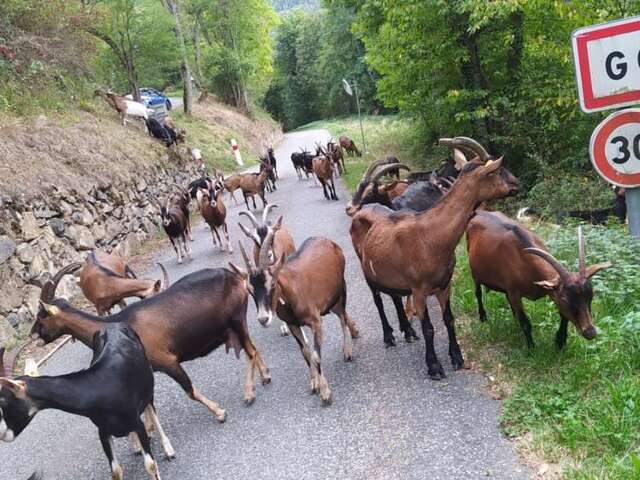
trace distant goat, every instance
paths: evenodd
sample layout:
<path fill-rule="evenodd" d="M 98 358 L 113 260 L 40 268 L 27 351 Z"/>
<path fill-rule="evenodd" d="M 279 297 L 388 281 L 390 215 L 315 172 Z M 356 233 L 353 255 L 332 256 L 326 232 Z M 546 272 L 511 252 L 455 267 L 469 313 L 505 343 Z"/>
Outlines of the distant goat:
<path fill-rule="evenodd" d="M 226 208 L 222 199 L 223 185 L 217 181 L 214 185 L 206 189 L 199 189 L 197 193 L 197 201 L 202 217 L 211 229 L 213 242 L 214 246 L 219 245 L 222 250 L 226 250 L 233 252 L 229 239 L 229 234 L 226 219 Z M 223 245 L 219 230 L 222 230 L 226 242 L 226 246 Z"/>
<path fill-rule="evenodd" d="M 275 179 L 279 179 L 277 167 L 277 161 L 275 155 L 274 150 L 272 146 L 267 147 L 267 156 L 266 154 L 267 163 L 271 166 L 274 173 Z"/>
<path fill-rule="evenodd" d="M 342 135 L 339 139 L 339 143 L 340 147 L 346 151 L 349 156 L 358 155 L 356 156 L 361 156 L 361 152 L 357 147 L 354 141 L 348 137 Z"/>
<path fill-rule="evenodd" d="M 184 254 L 190 259 L 190 253 L 191 249 L 187 241 L 187 238 L 190 232 L 188 210 L 188 192 L 186 203 L 183 193 L 173 192 L 167 199 L 164 205 L 160 206 L 160 211 L 163 227 L 168 236 L 177 255 L 178 263 L 182 264 Z"/>
<path fill-rule="evenodd" d="M 175 131 L 172 135 L 168 128 L 167 128 L 157 120 L 154 118 L 147 118 L 145 122 L 150 136 L 163 141 L 168 148 L 175 143 Z"/>
<path fill-rule="evenodd" d="M 331 157 L 319 146 L 321 154 L 313 159 L 313 171 L 323 188 L 324 197 L 328 200 L 338 200 L 335 188 L 333 173 L 333 167 Z"/>
<path fill-rule="evenodd" d="M 144 120 L 148 119 L 148 109 L 141 103 L 127 99 L 112 92 L 99 89 L 95 90 L 95 95 L 103 97 L 112 108 L 120 115 L 123 127 L 126 125 L 126 117 L 128 116 L 145 119 Z"/>
<path fill-rule="evenodd" d="M 125 307 L 124 299 L 131 297 L 136 297 L 141 299 L 148 298 L 160 292 L 168 283 L 167 272 L 161 264 L 160 267 L 163 273 L 164 282 L 158 280 L 138 279 L 120 255 L 94 251 L 89 254 L 84 264 L 77 264 L 82 267 L 79 274 L 79 285 L 84 295 L 95 307 L 99 316 L 107 315 L 115 305 L 120 305 L 121 309 Z"/>
<path fill-rule="evenodd" d="M 335 144 L 332 140 L 327 143 L 327 147 L 326 152 L 330 157 L 332 162 L 336 166 L 338 174 L 342 175 L 346 172 L 346 168 L 344 159 L 343 150 L 339 145 Z"/>
<path fill-rule="evenodd" d="M 239 175 L 240 179 L 239 187 L 242 191 L 247 209 L 248 211 L 250 208 L 248 202 L 248 198 L 252 198 L 254 208 L 256 210 L 255 195 L 259 196 L 263 203 L 264 208 L 267 204 L 264 192 L 268 174 L 266 170 L 262 170 L 259 174 L 250 173 Z"/>
<path fill-rule="evenodd" d="M 596 336 L 596 330 L 592 323 L 591 308 L 593 293 L 589 278 L 603 269 L 610 267 L 611 263 L 603 263 L 586 267 L 584 239 L 580 227 L 578 238 L 579 270 L 577 274 L 570 272 L 548 252 L 539 237 L 499 212 L 478 212 L 467 227 L 467 246 L 472 276 L 475 283 L 480 321 L 486 321 L 486 314 L 482 301 L 482 286 L 505 293 L 514 315 L 520 324 L 529 347 L 534 345 L 531 333 L 531 324 L 524 310 L 522 302 L 523 296 L 533 301 L 548 295 L 556 305 L 561 317 L 560 327 L 556 335 L 556 345 L 561 349 L 566 343 L 568 321 L 572 322 L 583 336 L 590 340 Z"/>
<path fill-rule="evenodd" d="M 150 446 L 150 440 L 141 418 L 141 414 L 149 415 L 159 433 L 166 456 L 170 459 L 174 457 L 175 453 L 159 422 L 153 405 L 154 391 L 154 376 L 140 339 L 134 330 L 125 324 L 114 324 L 94 333 L 88 343 L 93 349 L 93 359 L 88 369 L 65 375 L 30 377 L 0 378 L 0 440 L 10 442 L 20 435 L 40 410 L 55 409 L 89 418 L 97 427 L 102 446 L 110 464 L 113 479 L 119 480 L 123 479 L 123 471 L 115 455 L 113 437 L 120 437 L 133 433 L 139 441 L 144 454 L 145 468 L 151 479 L 161 480 Z"/>

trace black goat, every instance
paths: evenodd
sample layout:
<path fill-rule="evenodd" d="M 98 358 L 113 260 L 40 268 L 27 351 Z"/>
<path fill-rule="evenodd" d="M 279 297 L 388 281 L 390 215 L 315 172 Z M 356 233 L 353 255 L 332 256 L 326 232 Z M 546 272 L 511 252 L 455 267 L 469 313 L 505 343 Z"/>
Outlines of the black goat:
<path fill-rule="evenodd" d="M 153 118 L 147 118 L 145 122 L 150 135 L 157 139 L 164 141 L 166 146 L 169 147 L 175 143 L 176 138 L 176 134 L 174 130 L 172 136 L 171 132 L 157 120 Z"/>
<path fill-rule="evenodd" d="M 276 178 L 275 170 L 268 157 L 259 155 L 258 158 L 260 163 L 259 168 L 259 172 L 266 172 L 266 178 L 265 185 L 268 192 L 272 192 L 277 190 L 276 185 Z"/>
<path fill-rule="evenodd" d="M 204 176 L 200 178 L 193 181 L 189 184 L 187 188 L 189 195 L 192 200 L 196 200 L 198 190 L 202 189 L 203 190 L 208 190 L 213 187 L 215 182 L 210 176 Z"/>
<path fill-rule="evenodd" d="M 291 155 L 291 160 L 299 180 L 302 180 L 302 173 L 304 170 L 304 154 L 301 152 L 293 152 Z M 308 178 L 308 173 L 307 176 Z"/>
<path fill-rule="evenodd" d="M 626 222 L 627 212 L 625 189 L 618 187 L 614 187 L 615 197 L 611 207 L 593 210 L 576 210 L 568 211 L 566 215 L 573 218 L 577 218 L 592 224 L 604 224 L 608 222 L 609 217 L 616 217 L 622 223 Z"/>
<path fill-rule="evenodd" d="M 270 166 L 272 167 L 275 178 L 275 179 L 279 179 L 277 168 L 277 161 L 275 157 L 274 150 L 272 147 L 268 147 L 267 150 L 267 156 L 266 158 Z"/>
<path fill-rule="evenodd" d="M 115 456 L 113 437 L 122 437 L 132 433 L 136 435 L 143 451 L 145 468 L 152 479 L 160 479 L 159 472 L 150 447 L 150 440 L 141 417 L 143 413 L 151 418 L 160 435 L 166 456 L 172 459 L 175 453 L 158 420 L 153 406 L 154 376 L 137 333 L 126 324 L 113 324 L 96 333 L 93 337 L 93 357 L 90 367 L 81 371 L 59 376 L 0 378 L 0 439 L 10 443 L 25 429 L 39 411 L 52 408 L 89 418 L 97 427 L 102 446 L 109 461 L 114 479 L 122 479 L 122 468 Z"/>

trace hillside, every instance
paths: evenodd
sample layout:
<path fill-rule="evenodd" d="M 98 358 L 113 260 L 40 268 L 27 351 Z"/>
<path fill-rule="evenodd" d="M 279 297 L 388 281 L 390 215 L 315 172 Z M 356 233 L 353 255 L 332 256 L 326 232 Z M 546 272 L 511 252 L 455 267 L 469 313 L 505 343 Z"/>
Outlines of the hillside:
<path fill-rule="evenodd" d="M 38 193 L 44 184 L 62 185 L 80 191 L 88 190 L 94 185 L 128 182 L 134 173 L 159 162 L 167 162 L 169 157 L 164 146 L 144 133 L 140 125 L 128 124 L 126 128 L 120 125 L 114 112 L 97 100 L 92 108 L 63 115 L 39 116 L 34 119 L 6 119 L 0 122 L 0 131 L 3 141 L 0 145 L 0 193 L 5 197 L 30 196 Z M 180 114 L 175 115 L 179 125 L 187 131 L 187 146 L 200 148 L 209 165 L 229 170 L 235 165 L 231 160 L 229 140 L 236 137 L 246 160 L 250 160 L 262 147 L 263 143 L 276 139 L 280 132 L 277 124 L 264 115 L 251 119 L 228 107 L 209 100 L 204 104 L 196 104 L 193 118 L 186 119 Z"/>

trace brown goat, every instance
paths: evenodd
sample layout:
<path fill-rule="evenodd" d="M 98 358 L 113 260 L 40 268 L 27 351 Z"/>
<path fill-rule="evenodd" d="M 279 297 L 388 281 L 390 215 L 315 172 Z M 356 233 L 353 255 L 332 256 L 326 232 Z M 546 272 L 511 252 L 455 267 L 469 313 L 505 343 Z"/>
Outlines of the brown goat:
<path fill-rule="evenodd" d="M 362 269 L 380 314 L 386 344 L 393 344 L 393 331 L 385 317 L 380 292 L 391 295 L 405 335 L 412 333 L 402 307 L 401 296 L 412 294 L 416 313 L 422 320 L 422 328 L 426 346 L 426 361 L 430 378 L 438 380 L 446 376 L 434 350 L 434 330 L 430 317 L 440 320 L 448 305 L 442 305 L 455 266 L 455 249 L 477 207 L 481 202 L 504 197 L 517 191 L 517 179 L 503 166 L 501 158 L 483 163 L 473 162 L 467 165 L 449 193 L 440 200 L 433 208 L 421 213 L 396 212 L 381 206 L 365 207 L 354 215 L 350 232 L 354 248 L 360 260 Z M 449 336 L 449 351 L 454 369 L 462 368 L 464 362 L 455 335 L 455 328 L 450 318 L 447 314 L 444 319 Z M 471 145 L 477 149 L 477 155 L 482 162 L 487 161 L 488 155 L 477 143 L 463 137 L 453 139 L 442 139 L 440 143 L 457 148 L 460 144 Z"/>
<path fill-rule="evenodd" d="M 336 193 L 333 176 L 334 172 L 331 157 L 320 147 L 322 155 L 318 156 L 313 159 L 313 171 L 322 186 L 324 195 L 327 200 L 338 200 Z"/>
<path fill-rule="evenodd" d="M 97 251 L 93 251 L 88 256 L 79 273 L 79 285 L 85 297 L 94 305 L 99 316 L 103 316 L 110 313 L 112 308 L 117 304 L 122 308 L 126 307 L 124 298 L 135 297 L 142 299 L 151 297 L 163 290 L 163 284 L 168 286 L 168 278 L 166 270 L 160 265 L 165 282 L 147 279 L 138 279 L 120 255 Z"/>
<path fill-rule="evenodd" d="M 240 212 L 240 215 L 244 215 L 248 217 L 253 226 L 252 230 L 247 229 L 241 222 L 239 225 L 244 234 L 252 240 L 254 244 L 254 260 L 256 265 L 259 265 L 259 260 L 261 248 L 269 232 L 273 232 L 273 241 L 269 253 L 269 262 L 273 262 L 282 256 L 286 259 L 296 250 L 293 238 L 289 232 L 282 224 L 282 215 L 277 221 L 275 225 L 272 225 L 267 221 L 269 212 L 273 208 L 278 206 L 274 204 L 268 204 L 265 208 L 262 215 L 262 222 L 260 223 L 251 212 L 247 211 Z M 284 320 L 280 326 L 281 334 L 286 337 L 289 333 L 289 330 Z"/>
<path fill-rule="evenodd" d="M 361 153 L 357 147 L 354 141 L 348 137 L 342 135 L 339 139 L 339 143 L 340 147 L 346 151 L 349 156 L 358 155 L 356 156 L 361 156 Z"/>
<path fill-rule="evenodd" d="M 345 261 L 343 253 L 339 246 L 330 240 L 322 237 L 312 237 L 306 240 L 295 253 L 286 260 L 283 253 L 275 262 L 269 262 L 269 253 L 275 232 L 270 231 L 261 248 L 258 265 L 254 267 L 241 244 L 241 251 L 248 271 L 231 264 L 235 271 L 246 278 L 246 285 L 256 304 L 258 322 L 265 327 L 269 326 L 275 313 L 287 323 L 301 350 L 310 372 L 310 385 L 312 393 L 319 393 L 324 405 L 329 405 L 333 401 L 331 391 L 321 366 L 321 353 L 323 340 L 322 315 L 332 312 L 340 318 L 343 332 L 343 352 L 345 361 L 352 360 L 352 339 L 359 335 L 355 324 L 346 313 L 346 284 L 344 279 Z M 310 349 L 302 329 L 306 325 L 314 333 L 314 349 Z"/>
<path fill-rule="evenodd" d="M 250 338 L 246 318 L 248 296 L 242 277 L 226 269 L 203 269 L 185 276 L 165 290 L 153 297 L 133 304 L 111 316 L 99 317 L 86 313 L 55 297 L 55 290 L 62 276 L 73 271 L 72 265 L 62 269 L 49 281 L 45 284 L 41 292 L 41 307 L 32 329 L 32 334 L 49 343 L 67 333 L 91 348 L 95 334 L 110 324 L 122 322 L 132 327 L 138 335 L 153 369 L 165 373 L 179 384 L 191 399 L 205 405 L 221 423 L 227 418 L 225 410 L 197 390 L 182 367 L 181 363 L 203 357 L 224 344 L 228 350 L 234 348 L 237 358 L 243 349 L 249 359 L 244 386 L 244 399 L 246 404 L 251 404 L 255 398 L 254 372 L 257 368 L 263 384 L 271 382 L 268 369 Z"/>
<path fill-rule="evenodd" d="M 341 146 L 337 144 L 332 141 L 327 142 L 327 154 L 330 156 L 333 163 L 336 166 L 338 174 L 342 175 L 347 173 L 345 164 L 343 150 Z"/>
<path fill-rule="evenodd" d="M 234 194 L 235 190 L 236 190 L 240 187 L 242 176 L 238 174 L 235 174 L 221 180 L 224 186 L 224 187 L 229 193 L 231 198 L 233 199 L 236 206 L 239 204 Z"/>
<path fill-rule="evenodd" d="M 556 345 L 560 350 L 566 343 L 568 322 L 573 323 L 582 336 L 590 340 L 596 336 L 596 330 L 592 323 L 591 308 L 593 293 L 589 278 L 601 270 L 610 267 L 611 263 L 603 263 L 585 267 L 584 247 L 581 226 L 579 230 L 579 273 L 571 273 L 549 253 L 540 238 L 525 228 L 499 212 L 479 212 L 467 226 L 467 246 L 472 276 L 475 281 L 480 321 L 486 321 L 486 314 L 482 301 L 482 284 L 492 290 L 505 293 L 514 315 L 519 322 L 529 347 L 534 347 L 531 331 L 531 323 L 524 310 L 522 302 L 523 296 L 533 301 L 548 295 L 556 305 L 561 317 L 560 326 L 556 334 Z"/>
<path fill-rule="evenodd" d="M 211 187 L 207 190 L 203 189 L 198 190 L 197 195 L 197 202 L 202 216 L 211 229 L 213 242 L 214 246 L 219 245 L 222 250 L 226 250 L 233 252 L 229 239 L 229 234 L 226 219 L 226 208 L 222 199 L 223 186 L 217 181 L 215 186 Z M 226 242 L 226 248 L 222 243 L 221 237 L 217 229 L 222 229 Z"/>
<path fill-rule="evenodd" d="M 255 195 L 258 195 L 261 199 L 263 203 L 263 207 L 266 207 L 267 203 L 264 195 L 265 183 L 267 179 L 268 172 L 266 170 L 262 170 L 259 174 L 251 173 L 240 175 L 240 182 L 239 186 L 242 191 L 247 209 L 248 211 L 250 208 L 248 202 L 248 196 L 252 199 L 254 208 L 256 210 Z"/>
<path fill-rule="evenodd" d="M 173 192 L 167 199 L 166 203 L 160 207 L 160 211 L 163 228 L 167 234 L 174 249 L 176 251 L 178 264 L 182 263 L 184 253 L 190 260 L 190 247 L 187 241 L 187 237 L 190 233 L 188 203 L 184 201 L 184 194 Z"/>

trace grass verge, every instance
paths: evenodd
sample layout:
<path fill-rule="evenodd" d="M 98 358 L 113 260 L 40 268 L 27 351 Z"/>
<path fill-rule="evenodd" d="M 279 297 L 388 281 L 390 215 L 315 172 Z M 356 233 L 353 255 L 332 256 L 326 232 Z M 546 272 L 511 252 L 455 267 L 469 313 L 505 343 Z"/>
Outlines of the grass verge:
<path fill-rule="evenodd" d="M 525 308 L 532 321 L 536 349 L 528 350 L 518 323 L 514 319 L 504 295 L 494 292 L 485 295 L 485 304 L 489 317 L 486 323 L 477 321 L 477 307 L 464 242 L 459 246 L 453 289 L 453 308 L 467 361 L 478 365 L 490 380 L 492 390 L 504 399 L 501 426 L 507 436 L 520 439 L 517 445 L 523 455 L 556 465 L 547 474 L 578 480 L 597 479 L 620 480 L 640 477 L 640 309 L 637 302 L 640 297 L 640 246 L 631 244 L 625 227 L 617 225 L 585 226 L 588 264 L 611 260 L 615 267 L 593 277 L 594 290 L 593 315 L 599 334 L 593 342 L 582 339 L 572 327 L 565 350 L 557 352 L 553 338 L 560 322 L 556 307 L 549 300 L 525 301 Z M 415 138 L 410 122 L 394 117 L 367 117 L 364 121 L 365 136 L 369 139 L 368 152 L 359 159 L 348 159 L 346 183 L 353 191 L 369 162 L 392 152 L 405 162 L 416 165 L 424 164 L 411 143 Z M 531 227 L 545 239 L 550 251 L 569 268 L 577 270 L 577 242 L 575 225 L 554 226 L 542 223 Z M 318 121 L 301 129 L 327 128 L 335 138 L 342 134 L 359 139 L 359 125 L 356 119 Z"/>

